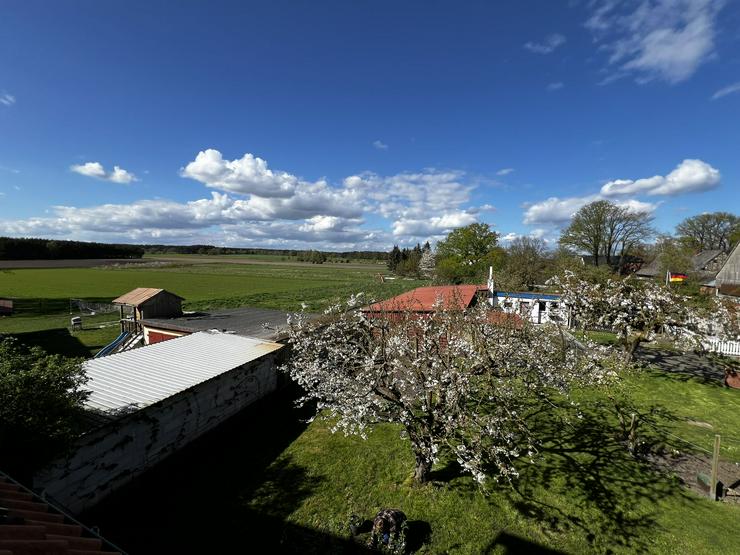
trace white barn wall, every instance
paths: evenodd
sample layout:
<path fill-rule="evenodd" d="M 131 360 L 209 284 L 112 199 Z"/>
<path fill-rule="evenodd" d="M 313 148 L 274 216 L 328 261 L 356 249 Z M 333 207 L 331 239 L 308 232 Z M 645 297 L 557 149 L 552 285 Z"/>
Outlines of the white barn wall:
<path fill-rule="evenodd" d="M 44 491 L 74 513 L 90 507 L 155 464 L 255 401 L 274 391 L 277 384 L 276 367 L 281 356 L 281 351 L 270 353 L 243 366 L 220 375 L 157 403 L 112 421 L 82 436 L 67 457 L 57 460 L 37 475 L 33 486 Z"/>

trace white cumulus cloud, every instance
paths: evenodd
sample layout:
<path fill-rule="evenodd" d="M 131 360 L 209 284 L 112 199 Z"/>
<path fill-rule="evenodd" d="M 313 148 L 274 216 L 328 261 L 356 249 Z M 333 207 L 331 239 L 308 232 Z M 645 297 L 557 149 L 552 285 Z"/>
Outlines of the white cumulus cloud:
<path fill-rule="evenodd" d="M 560 224 L 568 222 L 577 211 L 583 206 L 588 203 L 599 199 L 594 195 L 590 196 L 566 198 L 562 199 L 558 197 L 551 197 L 543 201 L 529 205 L 526 209 L 524 215 L 524 224 L 530 224 L 547 223 Z"/>
<path fill-rule="evenodd" d="M 557 226 L 567 224 L 579 209 L 592 202 L 604 199 L 599 195 L 587 195 L 589 196 L 563 198 L 551 197 L 544 201 L 528 205 L 525 210 L 523 223 L 528 224 L 545 224 Z M 626 208 L 633 213 L 651 213 L 657 208 L 658 204 L 645 202 L 634 199 L 612 201 L 617 205 Z M 542 232 L 538 235 L 542 237 Z"/>
<path fill-rule="evenodd" d="M 387 144 L 384 143 L 380 140 L 374 140 L 372 144 L 374 148 L 378 149 L 379 150 L 386 150 L 389 148 Z"/>
<path fill-rule="evenodd" d="M 106 204 L 88 207 L 54 206 L 45 217 L 0 221 L 0 234 L 42 237 L 65 237 L 91 240 L 130 241 L 146 241 L 264 246 L 293 246 L 301 248 L 387 249 L 391 244 L 438 238 L 453 229 L 476 221 L 479 213 L 496 209 L 491 205 L 471 206 L 470 198 L 475 186 L 462 171 L 427 169 L 384 176 L 369 172 L 349 176 L 336 185 L 322 179 L 314 182 L 303 180 L 289 173 L 270 170 L 266 162 L 248 153 L 236 160 L 225 160 L 217 150 L 203 150 L 180 171 L 183 176 L 196 179 L 209 187 L 223 190 L 212 191 L 210 197 L 185 202 L 157 199 L 146 199 L 127 204 Z M 89 162 L 72 168 L 79 173 L 100 179 L 117 180 L 117 167 L 109 174 L 99 162 Z"/>
<path fill-rule="evenodd" d="M 455 211 L 438 216 L 422 219 L 400 219 L 394 222 L 392 226 L 394 236 L 401 237 L 421 237 L 425 238 L 434 237 L 440 238 L 456 228 L 468 225 L 477 221 L 476 217 L 468 212 L 462 211 Z"/>
<path fill-rule="evenodd" d="M 496 175 L 503 176 L 507 175 L 515 171 L 515 169 L 513 168 L 502 168 L 496 172 Z"/>
<path fill-rule="evenodd" d="M 684 159 L 675 169 L 665 176 L 657 175 L 651 177 L 634 180 L 626 179 L 612 180 L 601 187 L 601 195 L 608 197 L 640 194 L 673 196 L 693 192 L 705 191 L 715 188 L 720 182 L 720 172 L 704 161 L 696 159 Z"/>
<path fill-rule="evenodd" d="M 198 181 L 209 187 L 225 191 L 242 194 L 251 194 L 266 198 L 280 198 L 291 197 L 294 193 L 298 181 L 297 177 L 286 172 L 275 172 L 269 168 L 266 161 L 249 153 L 244 154 L 243 158 L 231 160 L 225 160 L 220 151 L 213 149 L 207 149 L 198 153 L 195 159 L 182 168 L 181 175 Z"/>
<path fill-rule="evenodd" d="M 102 164 L 98 162 L 89 162 L 79 165 L 74 165 L 70 167 L 71 171 L 86 176 L 122 184 L 127 184 L 137 180 L 136 176 L 132 173 L 116 165 L 111 172 L 106 172 Z"/>

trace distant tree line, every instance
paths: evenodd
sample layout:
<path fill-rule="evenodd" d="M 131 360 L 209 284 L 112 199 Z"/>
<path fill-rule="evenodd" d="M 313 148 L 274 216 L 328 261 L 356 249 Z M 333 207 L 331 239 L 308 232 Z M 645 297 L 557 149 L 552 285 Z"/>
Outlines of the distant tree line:
<path fill-rule="evenodd" d="M 571 270 L 592 281 L 604 282 L 615 274 L 626 275 L 656 260 L 661 280 L 667 271 L 686 273 L 695 285 L 706 279 L 707 272 L 694 271 L 692 257 L 702 251 L 722 251 L 728 254 L 740 240 L 740 217 L 728 212 L 707 213 L 687 218 L 678 224 L 674 235 L 659 235 L 652 226 L 653 217 L 647 212 L 635 212 L 609 201 L 599 200 L 583 206 L 573 217 L 569 225 L 562 231 L 557 245 L 550 246 L 544 239 L 519 235 L 505 246 L 499 245 L 499 235 L 486 223 L 476 223 L 453 230 L 432 249 L 429 244 L 401 249 L 396 245 L 387 255 L 387 267 L 395 274 L 420 278 L 430 278 L 439 283 L 485 283 L 489 267 L 493 268 L 495 282 L 499 288 L 510 290 L 532 290 L 565 270 Z"/>
<path fill-rule="evenodd" d="M 210 255 L 274 255 L 313 263 L 336 262 L 348 262 L 352 260 L 386 260 L 389 253 L 380 251 L 356 251 L 336 252 L 312 250 L 221 247 L 210 245 L 159 245 L 153 244 L 133 245 L 46 239 L 0 237 L 0 260 L 84 259 L 93 258 L 140 258 L 145 254 L 187 254 Z"/>
<path fill-rule="evenodd" d="M 299 260 L 319 263 L 338 259 L 355 260 L 387 260 L 388 252 L 378 251 L 349 251 L 341 252 L 310 250 L 231 247 L 219 247 L 211 245 L 167 245 L 145 244 L 141 246 L 147 254 L 187 254 L 210 255 L 270 255 L 294 258 Z"/>
<path fill-rule="evenodd" d="M 108 258 L 141 258 L 145 251 L 142 247 L 134 245 L 116 244 L 61 240 L 55 240 L 28 238 L 18 238 L 0 237 L 0 260 L 73 259 Z"/>

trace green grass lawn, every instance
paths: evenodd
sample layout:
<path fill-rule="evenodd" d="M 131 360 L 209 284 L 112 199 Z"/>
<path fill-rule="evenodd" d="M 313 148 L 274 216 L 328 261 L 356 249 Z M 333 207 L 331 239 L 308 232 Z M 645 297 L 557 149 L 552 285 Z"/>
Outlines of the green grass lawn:
<path fill-rule="evenodd" d="M 708 451 L 712 451 L 715 433 L 723 437 L 720 452 L 723 459 L 740 463 L 740 428 L 737 417 L 740 412 L 740 391 L 724 387 L 719 380 L 707 382 L 679 374 L 671 374 L 654 369 L 649 369 L 644 372 L 638 372 L 627 379 L 628 394 L 636 405 L 646 414 L 653 407 L 660 409 L 666 416 L 656 418 L 661 428 Z M 674 438 L 667 437 L 670 446 L 685 451 L 693 451 L 690 446 Z"/>
<path fill-rule="evenodd" d="M 95 352 L 116 337 L 115 328 L 69 333 L 69 298 L 79 298 L 94 301 L 108 301 L 136 287 L 164 288 L 185 298 L 184 310 L 199 310 L 253 306 L 299 312 L 304 302 L 308 311 L 319 312 L 330 304 L 361 292 L 372 298 L 386 298 L 426 283 L 413 280 L 389 280 L 381 284 L 377 277 L 377 268 L 346 268 L 339 264 L 308 266 L 239 265 L 210 263 L 176 265 L 160 268 L 89 268 L 21 269 L 0 272 L 0 297 L 16 299 L 18 314 L 0 319 L 0 333 L 27 334 L 22 337 L 31 343 L 45 346 L 52 352 L 78 356 L 88 352 Z"/>
<path fill-rule="evenodd" d="M 73 331 L 69 328 L 71 315 L 65 313 L 59 314 L 0 317 L 0 333 L 7 333 L 15 336 L 24 343 L 30 346 L 39 346 L 51 353 L 62 354 L 68 356 L 78 356 L 88 358 L 96 353 L 119 335 L 118 313 L 102 314 L 92 316 L 83 315 L 83 329 Z"/>
<path fill-rule="evenodd" d="M 311 528 L 336 537 L 347 537 L 347 521 L 353 513 L 369 519 L 381 508 L 400 507 L 411 520 L 427 522 L 432 534 L 418 553 L 507 553 L 503 538 L 515 536 L 534 552 L 539 545 L 566 553 L 610 553 L 723 554 L 740 552 L 740 541 L 736 530 L 740 507 L 708 501 L 684 489 L 675 478 L 657 472 L 652 466 L 629 455 L 614 433 L 616 421 L 602 397 L 591 394 L 583 398 L 583 417 L 564 423 L 556 419 L 540 418 L 537 425 L 540 436 L 545 438 L 539 463 L 520 462 L 521 475 L 514 485 L 492 483 L 485 494 L 453 462 L 436 466 L 432 483 L 419 487 L 410 483 L 413 460 L 408 443 L 400 438 L 400 428 L 389 424 L 377 425 L 367 440 L 331 433 L 327 421 L 317 420 L 278 457 L 266 474 L 269 478 L 244 501 L 250 510 L 285 520 L 287 527 Z M 638 405 L 643 408 L 659 404 L 681 416 L 712 420 L 720 427 L 729 426 L 740 405 L 738 391 L 725 391 L 713 385 L 692 383 L 648 373 L 630 378 Z M 291 495 L 288 509 L 282 496 L 290 495 L 280 484 L 281 468 L 301 469 L 303 497 L 298 504 Z M 681 434 L 691 431 L 677 422 L 673 430 Z"/>

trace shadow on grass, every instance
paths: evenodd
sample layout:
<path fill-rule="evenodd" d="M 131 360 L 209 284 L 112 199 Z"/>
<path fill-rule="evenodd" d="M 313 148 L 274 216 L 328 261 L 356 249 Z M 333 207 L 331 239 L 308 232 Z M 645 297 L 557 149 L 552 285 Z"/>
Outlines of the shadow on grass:
<path fill-rule="evenodd" d="M 543 458 L 539 464 L 521 465 L 520 474 L 510 495 L 510 501 L 521 514 L 538 521 L 545 528 L 560 533 L 579 528 L 597 552 L 612 553 L 614 547 L 625 548 L 633 553 L 645 553 L 649 551 L 649 540 L 659 526 L 653 503 L 666 498 L 681 498 L 687 501 L 692 497 L 682 488 L 677 480 L 661 474 L 647 461 L 630 455 L 612 423 L 615 416 L 605 406 L 594 403 L 582 415 L 568 426 L 555 419 L 537 421 L 544 434 L 540 452 Z M 536 499 L 545 491 L 567 496 L 568 505 L 557 507 Z M 659 440 L 644 436 L 647 441 Z"/>
<path fill-rule="evenodd" d="M 565 555 L 565 552 L 550 549 L 525 539 L 502 531 L 488 547 L 485 552 L 486 554 L 498 553 L 505 555 L 518 555 L 522 554 L 533 555 Z"/>
<path fill-rule="evenodd" d="M 671 375 L 671 377 L 686 381 L 690 380 L 706 384 L 722 385 L 724 378 L 724 370 L 721 364 L 706 355 L 645 347 L 640 347 L 635 356 L 640 362 L 648 364 L 663 372 Z"/>
<path fill-rule="evenodd" d="M 54 328 L 50 329 L 28 332 L 13 333 L 9 334 L 15 337 L 22 343 L 30 347 L 40 347 L 50 354 L 58 354 L 70 357 L 80 357 L 89 358 L 92 347 L 88 347 L 78 338 L 70 334 L 69 330 L 65 328 Z"/>
<path fill-rule="evenodd" d="M 288 522 L 288 518 L 325 478 L 310 475 L 306 469 L 287 456 L 278 458 L 285 448 L 303 432 L 306 426 L 303 420 L 311 411 L 295 409 L 293 402 L 295 391 L 289 387 L 246 409 L 214 430 L 206 434 L 104 500 L 97 506 L 81 516 L 84 522 L 99 526 L 105 536 L 132 554 L 171 553 L 369 553 L 365 547 L 346 538 L 342 538 Z"/>

